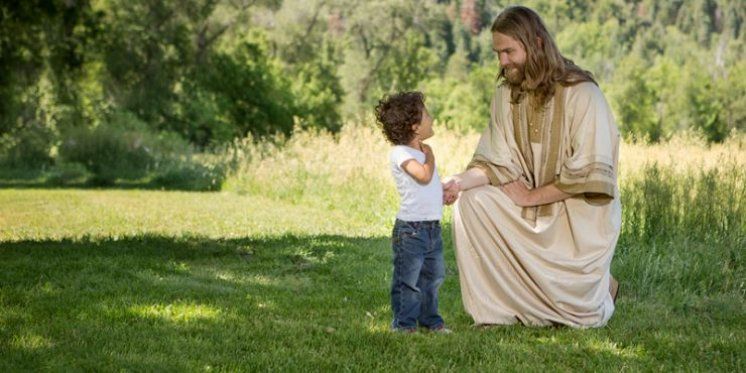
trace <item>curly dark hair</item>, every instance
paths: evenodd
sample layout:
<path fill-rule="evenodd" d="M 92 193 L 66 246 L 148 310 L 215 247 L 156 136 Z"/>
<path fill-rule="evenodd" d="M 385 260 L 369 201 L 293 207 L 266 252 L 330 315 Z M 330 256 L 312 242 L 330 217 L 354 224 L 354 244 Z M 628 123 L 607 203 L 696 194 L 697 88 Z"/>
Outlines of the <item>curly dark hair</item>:
<path fill-rule="evenodd" d="M 419 123 L 422 119 L 422 112 L 424 108 L 425 96 L 420 92 L 414 91 L 397 93 L 383 98 L 375 108 L 377 121 L 388 141 L 395 145 L 404 145 L 409 143 L 415 135 L 412 125 Z"/>

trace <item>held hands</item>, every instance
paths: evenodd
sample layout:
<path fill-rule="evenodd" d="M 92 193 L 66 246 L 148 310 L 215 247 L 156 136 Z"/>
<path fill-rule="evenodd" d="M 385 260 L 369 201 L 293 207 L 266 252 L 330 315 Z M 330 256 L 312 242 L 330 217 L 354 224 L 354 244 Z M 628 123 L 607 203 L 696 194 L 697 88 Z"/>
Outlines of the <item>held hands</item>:
<path fill-rule="evenodd" d="M 530 190 L 526 187 L 525 183 L 520 180 L 516 180 L 516 181 L 502 185 L 500 188 L 516 205 L 523 207 L 534 206 L 533 197 Z M 443 203 L 446 205 L 452 205 L 458 198 L 459 194 L 461 191 L 461 184 L 454 179 L 446 179 L 449 181 L 442 183 L 443 191 Z"/>
<path fill-rule="evenodd" d="M 528 188 L 523 180 L 517 180 L 509 183 L 504 184 L 499 187 L 516 205 L 523 207 L 528 207 L 538 205 L 533 191 Z M 448 177 L 446 182 L 442 182 L 443 192 L 443 203 L 446 205 L 451 205 L 458 199 L 459 194 L 462 190 L 460 180 L 452 177 Z"/>
<path fill-rule="evenodd" d="M 453 179 L 451 179 L 442 184 L 443 190 L 443 203 L 446 205 L 451 205 L 456 201 L 461 190 L 460 183 Z"/>

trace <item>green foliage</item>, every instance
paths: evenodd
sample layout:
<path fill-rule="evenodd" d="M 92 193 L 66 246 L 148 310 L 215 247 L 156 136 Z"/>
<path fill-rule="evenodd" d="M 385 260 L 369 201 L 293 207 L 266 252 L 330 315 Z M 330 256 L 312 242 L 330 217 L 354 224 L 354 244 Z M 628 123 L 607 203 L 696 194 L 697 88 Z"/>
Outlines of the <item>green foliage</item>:
<path fill-rule="evenodd" d="M 383 2 L 370 2 L 355 0 L 348 0 L 339 2 L 348 7 L 341 7 L 337 10 L 345 20 L 345 33 L 334 39 L 345 48 L 339 72 L 342 86 L 346 93 L 342 111 L 345 116 L 354 118 L 369 112 L 382 95 L 394 91 L 415 89 L 425 78 L 431 77 L 443 61 L 438 61 L 438 54 L 426 44 L 430 23 L 444 14 L 434 10 L 438 6 L 426 6 L 412 2 L 397 1 Z"/>
<path fill-rule="evenodd" d="M 77 89 L 83 73 L 83 68 L 95 43 L 101 22 L 100 15 L 91 8 L 89 1 L 77 1 L 73 3 L 59 0 L 47 1 L 33 0 L 20 2 L 3 2 L 0 6 L 0 135 L 6 134 L 26 125 L 30 116 L 53 107 L 66 109 L 48 116 L 38 125 L 49 128 L 73 121 L 80 121 L 82 100 Z M 45 101 L 32 99 L 39 94 L 39 86 L 44 86 Z"/>
<path fill-rule="evenodd" d="M 620 67 L 616 73 L 614 82 L 608 93 L 612 102 L 612 106 L 617 112 L 617 119 L 620 130 L 625 139 L 639 138 L 654 141 L 660 140 L 662 135 L 661 124 L 656 114 L 654 104 L 656 100 L 656 94 L 645 75 L 647 69 L 642 60 L 634 55 L 630 55 L 620 61 Z"/>
<path fill-rule="evenodd" d="M 419 83 L 425 80 L 432 72 L 437 62 L 435 54 L 430 50 L 423 46 L 423 40 L 421 34 L 409 31 L 402 35 L 397 36 L 402 42 L 401 48 L 394 49 L 390 52 L 391 56 L 387 59 L 386 63 L 381 65 L 380 72 L 377 74 L 378 86 L 384 89 L 388 88 L 393 91 L 406 91 L 415 89 Z"/>
<path fill-rule="evenodd" d="M 296 77 L 293 81 L 293 92 L 296 102 L 296 114 L 301 120 L 301 128 L 322 128 L 337 132 L 341 127 L 341 117 L 338 109 L 342 101 L 343 93 L 339 80 L 335 74 L 334 65 L 320 61 L 315 63 L 310 63 L 300 67 Z"/>
<path fill-rule="evenodd" d="M 280 72 L 267 58 L 258 44 L 246 42 L 239 45 L 230 53 L 216 53 L 210 59 L 208 68 L 196 78 L 201 86 L 211 94 L 224 122 L 233 125 L 233 132 L 224 131 L 220 137 L 212 137 L 216 142 L 221 143 L 249 134 L 260 136 L 281 132 L 288 134 L 293 126 L 292 114 L 294 110 L 292 95 L 289 91 L 289 82 L 281 76 Z M 211 131 L 211 126 L 204 126 L 203 131 Z"/>
<path fill-rule="evenodd" d="M 563 54 L 571 57 L 577 65 L 591 72 L 597 80 L 608 81 L 612 76 L 614 66 L 611 59 L 618 60 L 620 53 L 618 40 L 619 26 L 617 19 L 610 19 L 601 25 L 596 21 L 573 23 L 563 28 L 556 36 L 556 41 Z"/>
<path fill-rule="evenodd" d="M 465 81 L 449 78 L 428 81 L 424 87 L 424 91 L 427 92 L 427 105 L 432 115 L 447 127 L 464 131 L 481 131 L 488 125 L 490 118 L 490 103 L 497 84 L 497 70 L 489 66 L 487 67 L 478 67 L 472 70 L 471 74 L 467 76 Z"/>
<path fill-rule="evenodd" d="M 66 162 L 79 163 L 84 165 L 94 176 L 93 182 L 103 185 L 111 185 L 118 179 L 134 179 L 143 178 L 160 165 L 171 162 L 179 156 L 189 153 L 188 146 L 183 140 L 176 136 L 170 136 L 166 133 L 157 134 L 149 130 L 146 124 L 138 119 L 134 114 L 127 112 L 117 112 L 111 117 L 111 121 L 91 129 L 85 128 L 79 128 L 71 130 L 65 135 L 65 140 L 59 147 L 60 159 Z"/>
<path fill-rule="evenodd" d="M 48 184 L 65 186 L 78 184 L 79 185 L 85 184 L 93 175 L 88 170 L 85 165 L 78 163 L 73 163 L 59 162 L 51 167 L 46 174 L 46 180 Z"/>
<path fill-rule="evenodd" d="M 724 122 L 728 131 L 737 131 L 742 133 L 746 132 L 746 60 L 741 60 L 726 70 L 721 78 L 714 83 L 717 85 L 713 90 L 717 96 L 717 100 L 722 104 L 722 115 L 718 118 Z"/>
<path fill-rule="evenodd" d="M 180 77 L 187 73 L 196 54 L 190 38 L 189 19 L 181 16 L 185 10 L 182 5 L 175 2 L 135 2 L 119 0 L 113 0 L 109 8 L 105 10 L 107 19 L 105 32 L 103 36 L 101 52 L 107 72 L 103 77 L 104 85 L 118 109 L 135 113 L 147 123 L 157 129 L 162 129 L 172 116 L 171 110 L 175 95 L 174 88 Z"/>
<path fill-rule="evenodd" d="M 207 165 L 197 162 L 180 162 L 170 164 L 160 169 L 158 173 L 152 180 L 153 185 L 166 189 L 188 190 L 201 191 L 213 191 L 220 190 L 227 171 L 223 165 Z"/>
<path fill-rule="evenodd" d="M 741 74 L 737 63 L 729 68 L 710 64 L 711 60 L 726 59 L 725 55 L 718 56 L 695 50 L 698 46 L 691 39 L 674 28 L 669 26 L 662 40 L 655 43 L 666 46 L 664 52 L 647 63 L 641 56 L 641 52 L 631 52 L 619 62 L 612 81 L 606 86 L 623 134 L 628 139 L 646 139 L 653 141 L 672 137 L 677 131 L 692 130 L 701 132 L 710 142 L 723 142 L 733 130 L 739 130 L 741 101 L 740 97 L 746 92 L 746 87 L 738 81 L 729 78 L 728 73 Z"/>
<path fill-rule="evenodd" d="M 366 117 L 381 96 L 392 91 L 424 89 L 438 120 L 456 128 L 481 128 L 487 121 L 488 104 L 499 64 L 492 52 L 490 22 L 508 3 L 480 1 L 327 0 L 297 1 L 168 0 L 155 2 L 115 0 L 71 1 L 31 1 L 0 4 L 0 162 L 4 167 L 41 169 L 57 162 L 57 148 L 70 134 L 93 133 L 116 112 L 131 112 L 151 133 L 172 132 L 202 150 L 250 135 L 255 138 L 292 134 L 293 126 L 339 131 L 343 122 Z M 719 142 L 746 127 L 746 66 L 746 44 L 743 31 L 746 9 L 741 2 L 704 0 L 663 3 L 650 0 L 555 1 L 534 0 L 524 3 L 541 14 L 565 56 L 594 73 L 608 97 L 626 139 L 658 141 L 684 130 L 699 130 L 709 141 Z"/>
<path fill-rule="evenodd" d="M 239 131 L 236 127 L 223 112 L 226 98 L 219 92 L 215 92 L 203 86 L 202 81 L 209 82 L 209 79 L 197 75 L 194 79 L 184 79 L 179 86 L 183 90 L 175 104 L 175 112 L 178 119 L 168 122 L 169 128 L 197 146 L 204 147 L 214 143 L 219 143 L 238 136 Z"/>
<path fill-rule="evenodd" d="M 84 129 L 72 131 L 69 138 L 60 146 L 60 155 L 67 162 L 78 162 L 85 165 L 96 177 L 96 183 L 103 185 L 111 185 L 117 178 L 134 179 L 145 176 L 154 161 L 141 142 L 141 135 L 131 132 L 102 126 L 92 130 Z"/>
<path fill-rule="evenodd" d="M 688 92 L 689 100 L 692 105 L 691 113 L 695 124 L 694 128 L 699 129 L 706 135 L 708 140 L 712 142 L 722 142 L 729 134 L 729 129 L 726 122 L 721 118 L 722 112 L 722 103 L 718 100 L 718 96 L 714 86 L 710 79 L 699 79 L 699 85 L 692 87 Z"/>
<path fill-rule="evenodd" d="M 37 122 L 32 122 L 21 128 L 17 128 L 10 132 L 0 136 L 0 166 L 15 169 L 39 169 L 52 164 L 53 158 L 50 153 L 55 137 L 53 131 Z"/>

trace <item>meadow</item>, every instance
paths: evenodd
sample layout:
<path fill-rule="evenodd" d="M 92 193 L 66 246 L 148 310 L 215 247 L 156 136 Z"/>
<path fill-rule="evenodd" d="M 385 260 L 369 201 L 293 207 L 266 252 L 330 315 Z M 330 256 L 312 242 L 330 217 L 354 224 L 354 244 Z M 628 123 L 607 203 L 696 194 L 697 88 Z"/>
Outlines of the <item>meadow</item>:
<path fill-rule="evenodd" d="M 462 308 L 450 228 L 450 209 L 446 207 L 444 237 L 448 278 L 441 289 L 441 311 L 454 335 L 391 334 L 388 288 L 391 275 L 390 232 L 398 201 L 386 163 L 388 147 L 378 130 L 369 125 L 347 125 L 336 135 L 313 131 L 299 132 L 289 140 L 235 142 L 211 161 L 231 165 L 220 192 L 195 192 L 128 189 L 0 188 L 0 371 L 114 370 L 295 371 L 320 370 L 516 371 L 573 370 L 596 371 L 644 370 L 746 371 L 746 138 L 732 135 L 725 143 L 710 145 L 695 135 L 683 135 L 658 145 L 622 144 L 619 177 L 623 210 L 623 227 L 611 272 L 622 282 L 616 312 L 607 327 L 598 329 L 507 327 L 475 328 Z M 432 143 L 441 177 L 462 170 L 473 152 L 479 134 L 438 129 Z"/>

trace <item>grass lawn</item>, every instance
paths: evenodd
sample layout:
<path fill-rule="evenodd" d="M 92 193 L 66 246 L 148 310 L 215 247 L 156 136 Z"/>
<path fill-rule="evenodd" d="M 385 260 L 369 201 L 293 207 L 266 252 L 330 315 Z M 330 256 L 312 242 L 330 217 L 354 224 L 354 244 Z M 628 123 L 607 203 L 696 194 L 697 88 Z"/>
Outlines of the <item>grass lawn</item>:
<path fill-rule="evenodd" d="M 712 244 L 716 241 L 672 240 L 641 246 L 622 239 L 612 268 L 622 284 L 617 310 L 608 327 L 590 330 L 512 326 L 476 330 L 462 308 L 448 214 L 443 223 L 448 277 L 441 291 L 441 311 L 454 335 L 398 335 L 387 331 L 390 320 L 388 289 L 391 274 L 388 211 L 374 216 L 332 206 L 326 209 L 252 195 L 124 190 L 3 189 L 0 194 L 0 371 L 35 370 L 430 370 L 695 370 L 744 371 L 746 367 L 746 303 L 743 296 L 743 240 Z"/>

